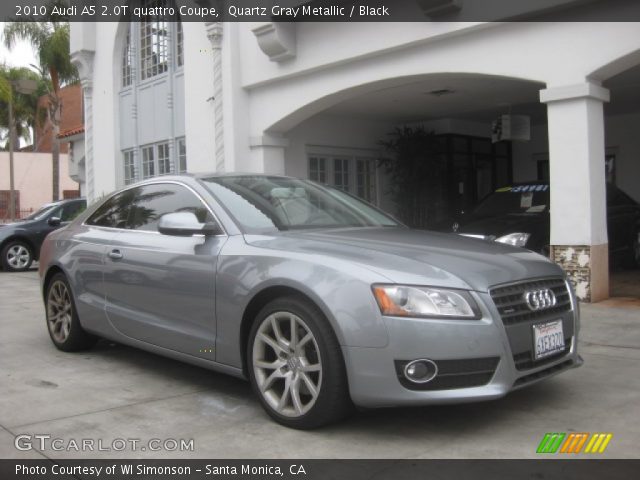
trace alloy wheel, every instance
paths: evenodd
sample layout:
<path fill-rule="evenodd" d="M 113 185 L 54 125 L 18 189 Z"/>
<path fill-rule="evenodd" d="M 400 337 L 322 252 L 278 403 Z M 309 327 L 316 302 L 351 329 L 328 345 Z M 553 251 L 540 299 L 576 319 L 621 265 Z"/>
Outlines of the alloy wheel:
<path fill-rule="evenodd" d="M 276 413 L 287 417 L 300 417 L 306 414 L 316 403 L 322 383 L 322 364 L 318 344 L 311 330 L 300 317 L 289 312 L 275 312 L 266 317 L 260 325 L 254 339 L 252 351 L 252 365 L 258 389 L 266 402 Z"/>
<path fill-rule="evenodd" d="M 63 282 L 59 280 L 54 283 L 50 287 L 47 299 L 47 321 L 50 332 L 56 341 L 63 344 L 70 334 L 72 322 L 72 305 L 71 296 L 67 285 Z"/>
<path fill-rule="evenodd" d="M 17 270 L 24 269 L 28 267 L 31 261 L 31 255 L 27 247 L 21 244 L 15 244 L 8 248 L 6 255 L 6 259 L 9 266 L 13 269 Z"/>

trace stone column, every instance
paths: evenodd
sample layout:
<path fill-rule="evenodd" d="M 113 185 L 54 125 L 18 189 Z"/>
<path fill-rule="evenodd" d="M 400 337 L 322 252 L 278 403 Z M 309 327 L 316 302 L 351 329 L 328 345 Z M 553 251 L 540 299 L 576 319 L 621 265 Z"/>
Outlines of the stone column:
<path fill-rule="evenodd" d="M 550 165 L 551 215 L 551 258 L 565 269 L 574 285 L 579 299 L 588 302 L 596 302 L 609 297 L 608 239 L 607 234 L 604 124 L 603 103 L 609 101 L 609 91 L 593 83 L 549 88 L 540 92 L 541 102 L 547 103 Z"/>
<path fill-rule="evenodd" d="M 224 126 L 223 95 L 222 47 L 223 31 L 223 26 L 222 22 L 207 22 L 205 25 L 208 39 L 211 43 L 214 69 L 213 70 L 213 81 L 214 93 L 213 97 L 214 107 L 214 122 L 215 156 L 216 172 L 225 172 Z"/>

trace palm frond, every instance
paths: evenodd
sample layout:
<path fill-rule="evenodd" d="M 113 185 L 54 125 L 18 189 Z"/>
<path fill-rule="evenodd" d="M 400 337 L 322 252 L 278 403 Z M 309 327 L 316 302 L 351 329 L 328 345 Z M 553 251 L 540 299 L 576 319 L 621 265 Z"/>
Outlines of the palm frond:
<path fill-rule="evenodd" d="M 18 40 L 23 40 L 29 42 L 35 49 L 39 50 L 46 42 L 46 40 L 50 32 L 50 28 L 46 22 L 15 21 L 6 23 L 3 33 L 5 46 L 10 49 L 13 48 Z"/>
<path fill-rule="evenodd" d="M 6 77 L 0 73 L 0 100 L 4 102 L 10 102 L 12 92 L 10 84 Z"/>

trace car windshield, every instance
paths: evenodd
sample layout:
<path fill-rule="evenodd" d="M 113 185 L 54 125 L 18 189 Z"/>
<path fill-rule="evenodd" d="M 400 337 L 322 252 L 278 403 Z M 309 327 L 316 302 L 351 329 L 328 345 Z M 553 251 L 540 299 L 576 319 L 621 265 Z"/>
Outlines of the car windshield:
<path fill-rule="evenodd" d="M 531 184 L 500 188 L 488 196 L 477 206 L 473 212 L 474 215 L 485 217 L 500 216 L 510 214 L 539 213 L 548 211 L 549 203 L 549 185 L 541 184 Z"/>
<path fill-rule="evenodd" d="M 203 182 L 244 231 L 248 233 L 261 233 L 277 230 L 282 231 L 286 230 L 322 228 L 399 226 L 399 223 L 374 207 L 342 191 L 307 181 L 284 177 L 256 176 L 243 175 L 205 178 Z"/>
<path fill-rule="evenodd" d="M 24 221 L 35 220 L 39 220 L 59 206 L 57 205 L 52 205 L 48 204 L 50 205 L 45 205 L 40 208 L 30 215 L 26 217 L 23 219 Z"/>

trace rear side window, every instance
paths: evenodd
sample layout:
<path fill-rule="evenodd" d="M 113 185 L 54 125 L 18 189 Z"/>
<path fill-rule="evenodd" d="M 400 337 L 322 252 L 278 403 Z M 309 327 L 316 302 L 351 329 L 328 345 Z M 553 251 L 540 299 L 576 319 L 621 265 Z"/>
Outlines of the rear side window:
<path fill-rule="evenodd" d="M 134 199 L 135 193 L 133 189 L 129 189 L 113 196 L 108 200 L 93 213 L 85 223 L 89 225 L 123 229 L 128 228 L 128 219 L 132 204 Z"/>
<path fill-rule="evenodd" d="M 129 212 L 129 228 L 144 231 L 157 231 L 158 222 L 164 214 L 177 212 L 193 212 L 201 223 L 215 222 L 213 217 L 199 198 L 184 186 L 173 184 L 154 184 L 135 188 L 136 195 Z"/>
<path fill-rule="evenodd" d="M 96 210 L 85 223 L 89 225 L 145 231 L 157 231 L 157 225 L 161 217 L 168 213 L 189 211 L 194 213 L 201 223 L 215 222 L 214 218 L 200 199 L 183 185 L 163 183 L 148 185 L 126 190 L 112 197 Z"/>

